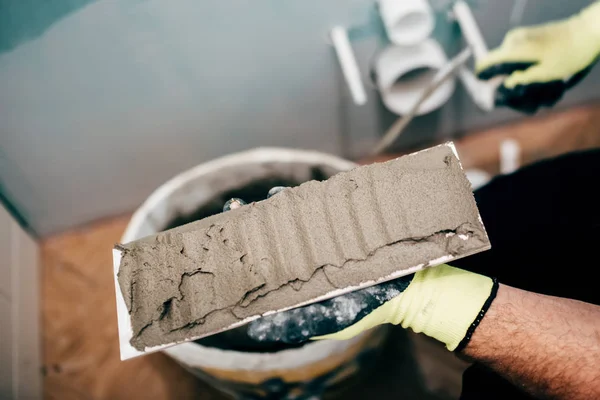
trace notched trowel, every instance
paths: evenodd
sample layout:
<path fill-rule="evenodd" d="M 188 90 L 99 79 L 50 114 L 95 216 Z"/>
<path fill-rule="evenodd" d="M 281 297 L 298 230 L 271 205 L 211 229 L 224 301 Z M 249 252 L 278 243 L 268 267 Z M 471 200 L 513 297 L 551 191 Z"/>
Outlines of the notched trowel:
<path fill-rule="evenodd" d="M 489 249 L 490 244 L 475 203 L 470 184 L 462 169 L 454 145 L 447 143 L 386 162 L 363 166 L 338 174 L 323 182 L 311 181 L 283 191 L 271 198 L 115 247 L 113 254 L 121 358 L 126 359 L 238 327 L 262 316 L 317 302 L 374 285 Z"/>

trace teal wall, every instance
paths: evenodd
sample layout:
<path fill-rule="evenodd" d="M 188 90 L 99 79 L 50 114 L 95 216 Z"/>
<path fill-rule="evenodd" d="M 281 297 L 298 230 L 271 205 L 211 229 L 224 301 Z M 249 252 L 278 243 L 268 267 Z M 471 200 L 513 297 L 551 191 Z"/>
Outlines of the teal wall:
<path fill-rule="evenodd" d="M 369 104 L 356 108 L 349 97 L 326 33 L 337 23 L 349 28 L 365 82 L 374 53 L 386 44 L 373 0 L 108 0 L 92 2 L 80 0 L 0 0 L 0 186 L 3 196 L 11 200 L 36 232 L 46 234 L 100 217 L 134 209 L 156 186 L 180 171 L 220 155 L 257 146 L 287 146 L 310 148 L 353 157 L 366 151 L 395 118 L 381 106 L 376 92 L 368 85 Z M 398 143 L 400 147 L 418 146 L 433 139 L 448 138 L 459 132 L 521 117 L 505 109 L 486 115 L 476 109 L 459 84 L 452 100 L 440 110 L 415 120 Z M 514 0 L 473 1 L 475 12 L 490 45 L 497 45 L 510 25 L 509 20 Z M 590 1 L 529 0 L 521 22 L 532 23 L 570 15 Z M 432 0 L 438 19 L 435 34 L 451 56 L 463 45 L 455 24 L 446 18 L 451 1 Z M 561 103 L 562 107 L 597 97 L 600 81 L 596 70 Z"/>

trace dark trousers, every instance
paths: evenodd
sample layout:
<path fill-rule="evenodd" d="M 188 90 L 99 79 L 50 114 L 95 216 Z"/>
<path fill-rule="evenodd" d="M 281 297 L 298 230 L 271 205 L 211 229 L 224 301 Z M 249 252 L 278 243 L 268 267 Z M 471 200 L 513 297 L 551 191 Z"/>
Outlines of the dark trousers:
<path fill-rule="evenodd" d="M 474 193 L 485 226 L 492 244 L 492 250 L 453 262 L 454 266 L 497 278 L 501 283 L 534 292 L 579 300 L 600 305 L 600 292 L 597 281 L 592 278 L 593 269 L 600 265 L 598 259 L 600 252 L 600 150 L 573 153 L 526 167 L 513 174 L 500 177 Z M 483 366 L 475 364 L 464 373 L 461 399 L 532 399 L 508 382 Z"/>

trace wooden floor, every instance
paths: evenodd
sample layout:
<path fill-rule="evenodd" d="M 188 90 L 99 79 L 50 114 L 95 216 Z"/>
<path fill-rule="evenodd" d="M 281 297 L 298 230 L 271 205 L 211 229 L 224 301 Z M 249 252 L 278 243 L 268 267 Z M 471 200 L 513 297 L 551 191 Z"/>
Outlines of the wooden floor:
<path fill-rule="evenodd" d="M 111 248 L 119 239 L 129 219 L 127 214 L 50 237 L 42 241 L 42 287 L 44 390 L 46 399 L 190 399 L 194 398 L 211 399 L 223 398 L 186 372 L 166 356 L 155 354 L 123 362 L 119 359 L 111 252 Z M 511 126 L 496 128 L 459 141 L 457 146 L 465 167 L 478 167 L 497 173 L 498 146 L 502 138 L 510 137 L 518 139 L 524 150 L 524 162 L 528 163 L 568 151 L 600 146 L 600 106 L 588 106 Z"/>
<path fill-rule="evenodd" d="M 219 398 L 166 356 L 158 354 L 121 362 L 119 356 L 114 285 L 112 275 L 112 247 L 119 239 L 130 217 L 123 216 L 92 224 L 86 227 L 49 238 L 43 242 L 42 251 L 43 276 L 42 293 L 44 371 L 45 375 L 44 390 L 46 399 L 66 400 L 73 399 L 185 399 L 198 398 L 196 393 L 203 393 L 202 399 Z"/>

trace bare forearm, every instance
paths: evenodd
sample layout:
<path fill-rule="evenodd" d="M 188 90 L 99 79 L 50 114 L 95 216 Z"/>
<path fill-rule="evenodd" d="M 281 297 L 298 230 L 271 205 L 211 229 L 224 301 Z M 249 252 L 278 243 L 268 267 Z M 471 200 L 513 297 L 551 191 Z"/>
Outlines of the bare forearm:
<path fill-rule="evenodd" d="M 544 398 L 575 399 L 600 398 L 600 307 L 578 301 L 542 295 L 524 291 L 500 284 L 497 296 L 463 352 L 465 356 L 488 366 L 531 394 Z"/>

